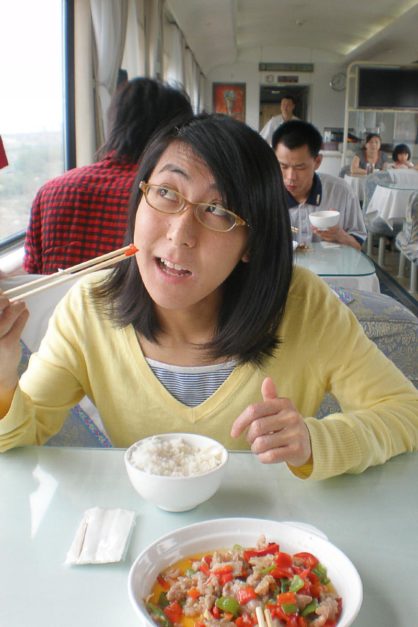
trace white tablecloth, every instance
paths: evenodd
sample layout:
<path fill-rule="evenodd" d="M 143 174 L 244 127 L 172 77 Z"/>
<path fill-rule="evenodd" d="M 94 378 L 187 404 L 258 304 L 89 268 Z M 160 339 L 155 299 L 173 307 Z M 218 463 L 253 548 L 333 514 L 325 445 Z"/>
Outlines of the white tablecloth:
<path fill-rule="evenodd" d="M 389 174 L 392 180 L 396 185 L 400 187 L 418 189 L 418 170 L 413 169 L 393 168 L 388 168 Z"/>
<path fill-rule="evenodd" d="M 391 188 L 377 185 L 368 205 L 366 212 L 367 215 L 376 214 L 381 218 L 392 228 L 395 221 L 400 222 L 405 219 L 407 206 L 410 197 L 415 192 L 411 189 Z"/>

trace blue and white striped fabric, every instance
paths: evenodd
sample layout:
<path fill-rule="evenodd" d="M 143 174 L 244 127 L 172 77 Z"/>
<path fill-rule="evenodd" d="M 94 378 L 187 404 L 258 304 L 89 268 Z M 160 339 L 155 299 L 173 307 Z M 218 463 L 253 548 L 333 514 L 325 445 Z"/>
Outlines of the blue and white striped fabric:
<path fill-rule="evenodd" d="M 151 359 L 146 360 L 155 375 L 163 386 L 169 391 L 172 396 L 185 405 L 192 407 L 199 405 L 209 398 L 224 382 L 231 373 L 236 365 L 236 360 L 232 360 L 219 364 L 195 367 L 189 367 L 172 365 L 159 362 Z"/>

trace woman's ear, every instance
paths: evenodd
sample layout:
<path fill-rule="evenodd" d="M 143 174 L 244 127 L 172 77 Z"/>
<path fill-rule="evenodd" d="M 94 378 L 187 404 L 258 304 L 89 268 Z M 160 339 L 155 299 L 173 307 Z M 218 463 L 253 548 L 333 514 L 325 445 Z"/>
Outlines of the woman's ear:
<path fill-rule="evenodd" d="M 248 263 L 250 261 L 250 257 L 249 252 L 245 252 L 241 258 L 241 261 L 244 263 Z"/>

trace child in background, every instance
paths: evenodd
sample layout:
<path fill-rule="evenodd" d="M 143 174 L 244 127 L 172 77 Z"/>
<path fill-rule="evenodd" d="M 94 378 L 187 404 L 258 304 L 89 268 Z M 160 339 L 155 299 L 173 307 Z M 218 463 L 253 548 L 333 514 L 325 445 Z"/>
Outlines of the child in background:
<path fill-rule="evenodd" d="M 399 144 L 395 146 L 392 155 L 393 164 L 389 167 L 396 168 L 414 168 L 414 164 L 410 160 L 411 156 L 411 152 L 409 148 L 406 144 Z"/>

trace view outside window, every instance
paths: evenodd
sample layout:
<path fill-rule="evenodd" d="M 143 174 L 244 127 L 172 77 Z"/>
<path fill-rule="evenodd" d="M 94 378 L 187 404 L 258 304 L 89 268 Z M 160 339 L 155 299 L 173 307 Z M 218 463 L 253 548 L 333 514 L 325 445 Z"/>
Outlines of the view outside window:
<path fill-rule="evenodd" d="M 58 0 L 11 0 L 0 4 L 0 132 L 9 165 L 0 169 L 0 245 L 4 239 L 26 229 L 33 199 L 40 185 L 64 171 L 64 130 L 62 1 Z"/>

